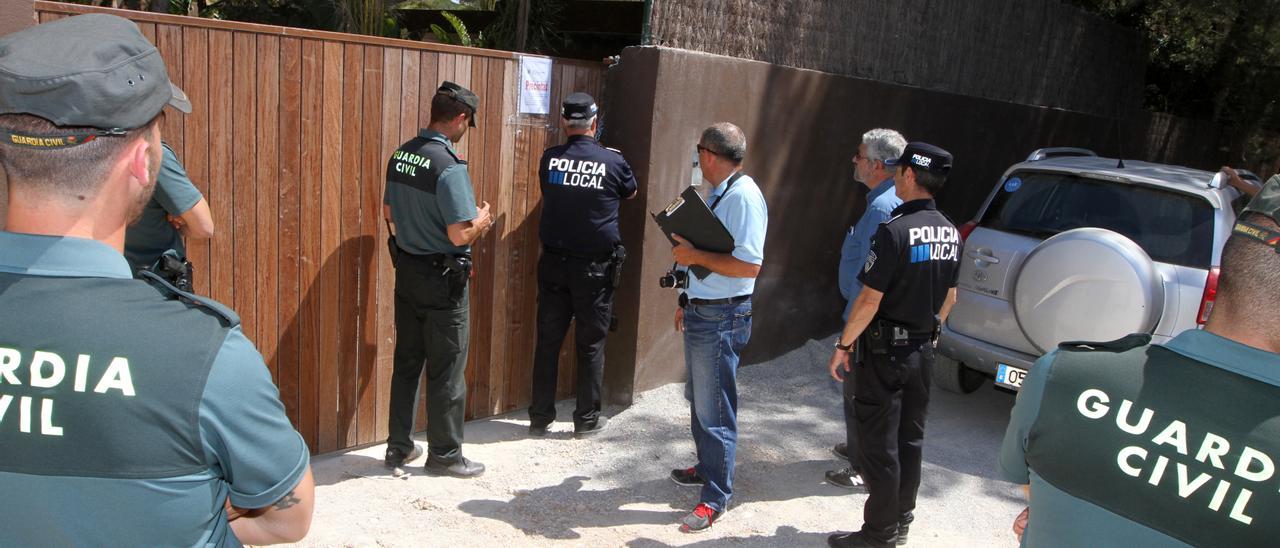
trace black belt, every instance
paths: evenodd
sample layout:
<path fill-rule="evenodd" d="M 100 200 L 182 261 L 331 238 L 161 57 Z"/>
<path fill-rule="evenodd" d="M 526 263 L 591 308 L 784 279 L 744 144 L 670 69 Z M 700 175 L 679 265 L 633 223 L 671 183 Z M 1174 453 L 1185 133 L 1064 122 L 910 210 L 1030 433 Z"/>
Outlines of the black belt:
<path fill-rule="evenodd" d="M 544 245 L 543 249 L 545 253 L 558 256 L 594 262 L 604 262 L 612 259 L 612 252 L 595 254 L 574 252 L 570 250 Z"/>
<path fill-rule="evenodd" d="M 688 304 L 701 305 L 712 305 L 735 304 L 741 303 L 750 299 L 751 295 L 749 294 L 726 298 L 714 299 L 688 298 L 683 292 L 680 296 L 680 306 L 683 307 Z"/>

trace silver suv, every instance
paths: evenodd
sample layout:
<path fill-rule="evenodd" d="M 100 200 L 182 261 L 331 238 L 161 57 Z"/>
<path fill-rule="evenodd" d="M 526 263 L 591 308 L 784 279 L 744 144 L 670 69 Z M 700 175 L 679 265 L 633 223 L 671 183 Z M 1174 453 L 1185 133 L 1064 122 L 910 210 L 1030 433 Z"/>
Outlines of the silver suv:
<path fill-rule="evenodd" d="M 1215 298 L 1220 252 L 1247 197 L 1229 187 L 1214 173 L 1177 166 L 1102 158 L 1083 148 L 1037 149 L 1027 160 L 1009 168 L 989 196 L 975 220 L 960 227 L 965 240 L 958 283 L 958 300 L 942 331 L 933 378 L 938 387 L 955 392 L 973 392 L 990 376 L 998 387 L 1017 390 L 1034 360 L 1066 340 L 1107 341 L 1132 333 L 1151 333 L 1156 343 L 1203 324 Z"/>

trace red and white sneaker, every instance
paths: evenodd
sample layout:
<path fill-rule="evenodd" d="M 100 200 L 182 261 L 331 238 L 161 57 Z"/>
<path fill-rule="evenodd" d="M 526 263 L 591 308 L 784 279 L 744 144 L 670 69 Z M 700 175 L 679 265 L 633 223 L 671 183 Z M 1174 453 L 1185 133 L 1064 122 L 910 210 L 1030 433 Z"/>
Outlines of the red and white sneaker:
<path fill-rule="evenodd" d="M 705 503 L 699 503 L 692 512 L 681 519 L 680 531 L 684 533 L 696 533 L 708 530 L 712 525 L 723 513 L 715 510 Z"/>

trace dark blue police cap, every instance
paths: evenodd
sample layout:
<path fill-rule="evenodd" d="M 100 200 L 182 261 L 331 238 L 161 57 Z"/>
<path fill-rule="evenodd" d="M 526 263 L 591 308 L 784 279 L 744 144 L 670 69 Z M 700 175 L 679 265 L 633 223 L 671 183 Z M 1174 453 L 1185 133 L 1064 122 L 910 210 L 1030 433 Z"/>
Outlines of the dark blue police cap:
<path fill-rule="evenodd" d="M 923 142 L 909 142 L 899 158 L 885 160 L 885 166 L 896 166 L 901 165 L 941 175 L 947 175 L 952 166 L 953 156 L 947 151 L 939 147 Z"/>
<path fill-rule="evenodd" d="M 561 114 L 563 118 L 571 120 L 585 120 L 597 115 L 598 108 L 594 100 L 589 94 L 581 92 L 575 92 L 567 96 L 563 102 Z"/>

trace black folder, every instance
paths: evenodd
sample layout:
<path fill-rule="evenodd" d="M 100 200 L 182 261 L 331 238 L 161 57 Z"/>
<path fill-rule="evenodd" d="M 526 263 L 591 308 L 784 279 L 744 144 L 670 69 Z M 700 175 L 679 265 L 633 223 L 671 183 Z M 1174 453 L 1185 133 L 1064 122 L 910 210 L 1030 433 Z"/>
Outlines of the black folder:
<path fill-rule="evenodd" d="M 693 186 L 688 186 L 680 196 L 662 211 L 651 215 L 674 247 L 678 243 L 670 236 L 675 233 L 687 240 L 695 247 L 702 250 L 718 253 L 731 253 L 736 245 L 731 234 L 709 208 Z M 695 264 L 688 269 L 701 280 L 711 274 L 711 270 Z"/>

